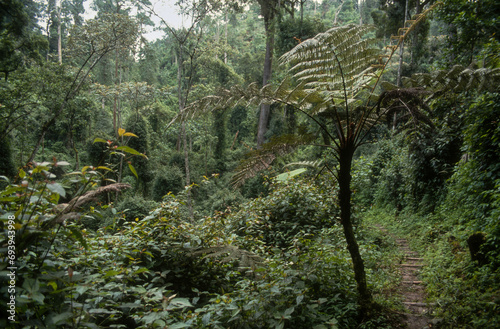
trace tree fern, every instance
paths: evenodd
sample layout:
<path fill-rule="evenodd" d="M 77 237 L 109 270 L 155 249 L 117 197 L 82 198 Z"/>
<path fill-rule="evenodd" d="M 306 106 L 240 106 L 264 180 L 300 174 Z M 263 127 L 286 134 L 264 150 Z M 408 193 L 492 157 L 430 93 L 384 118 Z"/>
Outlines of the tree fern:
<path fill-rule="evenodd" d="M 426 106 L 419 97 L 425 93 L 417 88 L 405 91 L 399 90 L 386 91 L 371 104 L 376 86 L 396 49 L 429 11 L 425 11 L 404 27 L 394 39 L 397 43 L 388 47 L 390 51 L 389 56 L 372 47 L 375 40 L 364 37 L 373 27 L 352 25 L 333 28 L 299 44 L 280 59 L 284 65 L 289 65 L 291 77 L 286 79 L 277 87 L 267 85 L 260 89 L 253 85 L 246 89 L 235 88 L 231 91 L 223 91 L 220 96 L 202 99 L 180 114 L 176 120 L 215 109 L 227 107 L 240 102 L 279 103 L 285 104 L 303 113 L 316 122 L 333 144 L 324 146 L 331 147 L 338 162 L 337 174 L 340 221 L 343 227 L 348 249 L 352 259 L 361 313 L 369 312 L 372 306 L 372 299 L 366 280 L 364 265 L 354 233 L 351 218 L 351 170 L 354 153 L 358 146 L 362 144 L 369 130 L 386 116 L 394 111 L 404 110 L 411 121 L 424 121 L 421 109 Z M 276 157 L 289 152 L 299 145 L 310 142 L 300 136 L 285 136 L 271 141 L 260 149 L 250 152 L 237 169 L 233 182 L 237 186 L 260 170 L 268 168 Z M 332 124 L 333 129 L 318 120 L 317 116 L 322 116 Z M 364 89 L 368 90 L 365 103 L 358 97 Z"/>

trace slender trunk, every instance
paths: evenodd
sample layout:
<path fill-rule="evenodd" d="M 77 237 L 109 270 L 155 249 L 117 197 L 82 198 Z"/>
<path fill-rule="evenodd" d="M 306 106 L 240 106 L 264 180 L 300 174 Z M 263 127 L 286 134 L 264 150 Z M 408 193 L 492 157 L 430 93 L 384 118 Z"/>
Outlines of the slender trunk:
<path fill-rule="evenodd" d="M 272 25 L 274 24 L 271 22 L 265 22 L 266 38 L 266 51 L 264 63 L 263 80 L 263 87 L 267 84 L 271 77 L 272 73 L 272 61 L 274 46 L 274 31 Z M 258 125 L 257 142 L 257 147 L 261 147 L 264 142 L 268 124 L 270 111 L 270 104 L 262 104 L 261 107 Z"/>
<path fill-rule="evenodd" d="M 335 13 L 334 20 L 333 24 L 336 25 L 337 25 L 338 21 L 338 17 L 343 6 L 344 2 L 340 2 L 340 6 L 337 9 Z"/>
<path fill-rule="evenodd" d="M 185 121 L 183 121 L 182 124 L 182 131 L 183 147 L 185 162 L 185 172 L 186 186 L 191 186 L 190 179 L 189 156 L 188 149 L 187 137 L 185 125 Z M 193 219 L 193 210 L 190 190 L 188 190 L 187 195 L 187 202 L 189 214 L 191 219 Z"/>
<path fill-rule="evenodd" d="M 359 14 L 360 16 L 359 25 L 363 25 L 362 9 L 363 1 L 364 0 L 358 0 Z"/>
<path fill-rule="evenodd" d="M 115 91 L 113 107 L 113 128 L 116 136 L 118 137 L 117 117 L 118 105 L 118 93 L 116 89 L 118 88 L 118 50 L 116 50 L 115 53 Z"/>
<path fill-rule="evenodd" d="M 227 49 L 228 32 L 228 16 L 226 12 L 225 19 L 225 35 L 224 52 L 224 63 L 227 64 L 227 60 L 228 62 L 226 47 Z"/>
<path fill-rule="evenodd" d="M 366 276 L 363 259 L 360 254 L 359 247 L 354 232 L 351 219 L 351 172 L 352 160 L 355 149 L 351 140 L 346 142 L 339 152 L 339 169 L 338 173 L 339 193 L 340 217 L 349 252 L 353 263 L 354 274 L 358 292 L 358 300 L 362 313 L 366 313 L 372 302 L 371 294 L 367 286 Z"/>
<path fill-rule="evenodd" d="M 220 42 L 220 26 L 217 22 L 216 28 L 216 32 L 214 38 L 215 39 L 214 41 L 217 46 L 219 46 Z M 218 58 L 218 54 L 216 51 L 215 56 L 216 61 Z"/>
<path fill-rule="evenodd" d="M 236 142 L 239 132 L 239 129 L 236 133 L 234 138 L 230 149 L 233 150 L 233 148 Z"/>
<path fill-rule="evenodd" d="M 182 112 L 184 108 L 186 100 L 184 98 L 183 90 L 182 86 L 183 80 L 183 46 L 184 45 L 180 44 L 178 58 L 178 65 L 177 80 L 178 86 L 177 90 L 178 94 L 178 98 L 179 112 Z M 186 132 L 185 121 L 183 121 L 181 125 L 181 135 L 183 147 L 185 167 L 185 173 L 186 185 L 189 186 L 191 185 L 190 178 L 189 157 L 187 136 Z M 193 211 L 191 197 L 191 193 L 189 189 L 187 192 L 187 202 L 189 214 L 191 219 L 193 219 Z"/>
<path fill-rule="evenodd" d="M 302 30 L 303 21 L 304 11 L 304 4 L 305 0 L 301 0 L 300 3 L 300 26 Z"/>
<path fill-rule="evenodd" d="M 62 64 L 62 46 L 61 27 L 61 3 L 58 9 L 58 24 L 57 28 L 58 36 L 58 58 L 59 64 Z"/>
<path fill-rule="evenodd" d="M 398 87 L 402 87 L 402 80 L 401 82 L 402 72 L 403 59 L 404 51 L 404 39 L 401 43 L 400 50 L 400 54 L 398 71 L 397 76 L 397 85 Z M 404 22 L 403 26 L 406 27 L 407 16 L 408 10 L 408 0 L 406 0 L 405 7 L 405 11 Z"/>
<path fill-rule="evenodd" d="M 51 38 L 50 30 L 50 26 L 51 22 L 50 15 L 49 16 L 49 20 L 48 18 L 46 27 L 47 37 L 47 44 L 51 45 L 50 44 L 50 36 Z M 50 57 L 50 45 L 47 50 L 46 59 L 47 63 L 49 61 Z"/>

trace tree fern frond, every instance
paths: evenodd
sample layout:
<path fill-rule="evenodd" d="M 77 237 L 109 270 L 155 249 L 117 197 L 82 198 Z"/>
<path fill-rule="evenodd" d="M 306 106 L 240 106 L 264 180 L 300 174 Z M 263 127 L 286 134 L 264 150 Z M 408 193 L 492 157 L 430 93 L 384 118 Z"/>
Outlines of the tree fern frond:
<path fill-rule="evenodd" d="M 373 39 L 363 39 L 364 35 L 374 28 L 369 26 L 348 25 L 341 27 L 336 27 L 303 42 L 281 57 L 280 61 L 284 64 L 292 64 L 290 71 L 299 82 L 305 82 L 305 88 L 328 90 L 342 90 L 344 82 L 347 88 L 353 87 L 360 76 L 365 76 L 368 71 L 373 71 L 372 65 L 378 59 L 379 50 L 370 48 L 374 41 Z"/>
<path fill-rule="evenodd" d="M 435 128 L 433 123 L 423 111 L 429 111 L 429 107 L 423 99 L 425 95 L 429 95 L 430 92 L 422 88 L 409 88 L 405 89 L 396 89 L 383 92 L 380 97 L 379 102 L 381 106 L 381 113 L 378 115 L 392 119 L 394 114 L 399 115 L 397 118 L 403 126 L 407 127 L 408 124 L 412 124 L 415 129 L 423 125 L 422 124 L 431 129 Z M 397 122 L 392 124 L 396 126 Z"/>
<path fill-rule="evenodd" d="M 455 65 L 449 70 L 440 70 L 429 73 L 414 74 L 411 78 L 407 78 L 403 80 L 405 87 L 414 88 L 418 86 L 432 92 L 429 98 L 441 95 L 448 92 L 460 93 L 466 91 L 475 90 L 479 92 L 485 91 L 496 92 L 500 91 L 500 69 L 491 69 L 485 68 L 477 69 L 467 68 L 459 65 Z"/>
<path fill-rule="evenodd" d="M 257 173 L 270 167 L 272 163 L 278 156 L 282 156 L 291 152 L 298 146 L 308 144 L 314 137 L 310 135 L 285 135 L 283 136 L 275 137 L 270 142 L 265 144 L 259 149 L 253 150 L 246 154 L 245 158 L 236 169 L 236 172 L 232 179 L 232 185 L 236 188 L 240 186 L 249 178 L 254 177 Z"/>
<path fill-rule="evenodd" d="M 391 36 L 390 40 L 391 44 L 385 47 L 389 52 L 388 54 L 384 55 L 380 59 L 379 63 L 382 63 L 384 58 L 385 62 L 386 63 L 376 66 L 380 66 L 376 80 L 372 88 L 372 92 L 374 91 L 391 60 L 396 51 L 401 45 L 406 38 L 413 32 L 418 25 L 423 21 L 436 9 L 443 5 L 443 2 L 438 1 L 426 9 L 421 13 L 413 17 L 413 19 L 406 21 L 404 28 L 399 30 L 397 36 Z M 391 43 L 395 42 L 395 44 Z"/>
<path fill-rule="evenodd" d="M 308 167 L 319 168 L 323 165 L 323 161 L 321 160 L 318 160 L 314 161 L 302 161 L 289 163 L 283 166 L 286 168 L 286 167 L 295 166 L 304 166 Z"/>

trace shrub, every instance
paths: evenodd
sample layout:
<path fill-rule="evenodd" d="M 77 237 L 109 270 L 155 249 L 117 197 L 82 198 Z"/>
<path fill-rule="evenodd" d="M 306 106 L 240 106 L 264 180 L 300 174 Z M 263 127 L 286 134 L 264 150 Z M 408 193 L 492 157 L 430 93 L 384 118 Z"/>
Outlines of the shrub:
<path fill-rule="evenodd" d="M 309 181 L 295 180 L 291 179 L 284 182 L 276 182 L 268 196 L 257 198 L 244 205 L 234 217 L 233 222 L 234 227 L 238 234 L 260 240 L 268 247 L 286 248 L 293 244 L 294 237 L 300 232 L 305 235 L 313 235 L 323 228 L 334 225 L 339 214 L 335 192 L 327 183 L 315 184 Z"/>
<path fill-rule="evenodd" d="M 184 176 L 182 172 L 178 167 L 174 166 L 169 166 L 171 167 L 166 167 L 159 171 L 156 176 L 153 183 L 153 190 L 151 194 L 155 201 L 161 201 L 164 196 L 171 192 L 176 194 L 183 190 L 184 186 Z"/>
<path fill-rule="evenodd" d="M 157 204 L 153 201 L 147 200 L 142 197 L 143 196 L 138 195 L 128 196 L 122 200 L 117 204 L 116 208 L 118 212 L 123 212 L 123 217 L 125 221 L 133 221 L 137 218 L 140 219 L 145 217 Z"/>

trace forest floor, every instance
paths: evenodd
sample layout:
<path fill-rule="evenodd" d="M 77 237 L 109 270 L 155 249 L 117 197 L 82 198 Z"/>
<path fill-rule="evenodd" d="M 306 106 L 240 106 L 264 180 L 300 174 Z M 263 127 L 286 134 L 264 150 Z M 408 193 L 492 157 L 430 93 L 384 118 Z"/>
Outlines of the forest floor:
<path fill-rule="evenodd" d="M 410 249 L 407 239 L 395 237 L 393 235 L 399 249 L 404 255 L 403 261 L 398 266 L 401 279 L 397 292 L 400 297 L 405 308 L 403 315 L 402 313 L 403 328 L 412 329 L 432 328 L 433 324 L 433 318 L 431 315 L 432 305 L 426 302 L 426 295 L 424 283 L 419 279 L 419 273 L 423 266 L 423 259 L 419 257 L 418 253 Z M 378 227 L 385 234 L 390 234 L 384 227 Z"/>

